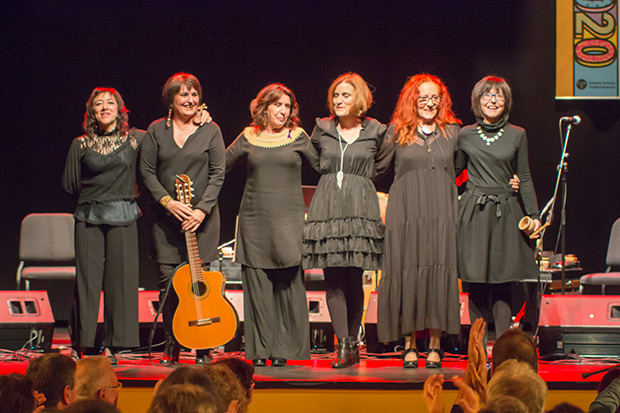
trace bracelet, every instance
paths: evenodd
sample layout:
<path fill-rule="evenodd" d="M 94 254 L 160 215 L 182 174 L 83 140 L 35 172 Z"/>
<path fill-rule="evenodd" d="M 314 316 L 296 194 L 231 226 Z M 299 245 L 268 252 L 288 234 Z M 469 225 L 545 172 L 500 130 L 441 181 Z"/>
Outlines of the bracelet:
<path fill-rule="evenodd" d="M 172 197 L 168 195 L 165 196 L 159 200 L 159 202 L 161 205 L 161 206 L 165 208 L 168 203 L 172 200 Z"/>

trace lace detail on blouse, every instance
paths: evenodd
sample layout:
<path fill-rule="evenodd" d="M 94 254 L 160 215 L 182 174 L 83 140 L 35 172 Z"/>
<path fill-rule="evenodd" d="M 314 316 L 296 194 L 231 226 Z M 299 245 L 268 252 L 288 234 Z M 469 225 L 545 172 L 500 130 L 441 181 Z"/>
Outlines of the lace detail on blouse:
<path fill-rule="evenodd" d="M 129 142 L 133 149 L 137 149 L 139 145 L 135 136 L 131 133 L 120 135 L 116 132 L 109 135 L 100 135 L 90 136 L 84 135 L 82 138 L 81 149 L 89 149 L 102 155 L 108 155 L 120 148 L 129 138 Z"/>

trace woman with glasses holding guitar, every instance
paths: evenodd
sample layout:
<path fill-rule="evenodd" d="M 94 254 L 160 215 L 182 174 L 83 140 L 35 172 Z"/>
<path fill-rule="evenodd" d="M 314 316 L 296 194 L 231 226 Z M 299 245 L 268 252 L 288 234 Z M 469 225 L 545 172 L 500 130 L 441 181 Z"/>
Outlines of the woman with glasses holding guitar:
<path fill-rule="evenodd" d="M 179 264 L 185 261 L 188 255 L 185 232 L 194 233 L 200 260 L 205 264 L 217 259 L 217 247 L 219 242 L 220 218 L 217 199 L 224 180 L 225 168 L 225 149 L 220 128 L 214 123 L 204 123 L 201 117 L 202 89 L 196 77 L 185 73 L 177 73 L 168 79 L 163 89 L 162 96 L 169 110 L 168 117 L 153 122 L 148 129 L 141 149 L 140 170 L 144 183 L 157 203 L 153 203 L 152 214 L 153 223 L 151 232 L 154 256 L 158 264 L 160 274 L 159 285 L 161 303 L 168 290 L 163 309 L 163 319 L 167 337 L 166 348 L 161 364 L 175 364 L 178 360 L 180 347 L 172 335 L 172 317 L 178 305 L 177 295 L 170 287 L 170 280 Z M 186 174 L 193 182 L 193 195 L 190 204 L 175 200 L 177 190 L 176 181 L 180 174 Z M 199 352 L 195 361 L 200 364 L 209 362 L 210 355 L 208 351 Z"/>

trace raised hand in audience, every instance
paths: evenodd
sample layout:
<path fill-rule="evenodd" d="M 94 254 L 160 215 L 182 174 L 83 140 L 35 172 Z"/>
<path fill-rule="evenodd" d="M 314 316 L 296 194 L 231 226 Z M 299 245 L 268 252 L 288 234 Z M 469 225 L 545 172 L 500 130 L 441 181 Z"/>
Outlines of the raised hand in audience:
<path fill-rule="evenodd" d="M 429 413 L 442 413 L 443 409 L 442 392 L 444 379 L 442 374 L 438 374 L 436 375 L 431 375 L 425 382 L 423 390 L 423 397 Z"/>
<path fill-rule="evenodd" d="M 463 377 L 463 382 L 479 395 L 481 402 L 486 403 L 487 367 L 487 357 L 483 342 L 486 329 L 486 323 L 480 318 L 475 320 L 471 327 L 470 332 L 468 348 L 468 364 Z"/>
<path fill-rule="evenodd" d="M 474 413 L 479 411 L 480 405 L 480 398 L 477 392 L 476 392 L 460 378 L 457 375 L 452 378 L 454 384 L 459 390 L 455 403 L 461 407 L 464 413 Z"/>

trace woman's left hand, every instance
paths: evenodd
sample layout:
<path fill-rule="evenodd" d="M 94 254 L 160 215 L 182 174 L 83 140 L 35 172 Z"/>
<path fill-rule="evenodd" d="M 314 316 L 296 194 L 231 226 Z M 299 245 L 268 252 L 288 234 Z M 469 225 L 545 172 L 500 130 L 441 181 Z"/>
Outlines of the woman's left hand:
<path fill-rule="evenodd" d="M 201 209 L 194 209 L 188 219 L 184 220 L 182 224 L 182 229 L 185 231 L 195 232 L 201 224 L 204 219 L 206 215 Z"/>
<path fill-rule="evenodd" d="M 515 173 L 513 177 L 509 182 L 510 184 L 515 191 L 516 192 L 518 192 L 520 188 L 520 180 L 519 178 Z"/>

